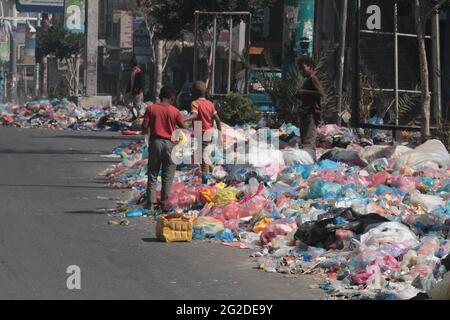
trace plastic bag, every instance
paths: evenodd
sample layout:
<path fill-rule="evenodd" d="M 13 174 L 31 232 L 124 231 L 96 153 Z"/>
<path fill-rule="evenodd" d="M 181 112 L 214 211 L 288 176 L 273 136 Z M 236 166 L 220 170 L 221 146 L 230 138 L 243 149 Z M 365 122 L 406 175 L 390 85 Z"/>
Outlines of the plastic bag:
<path fill-rule="evenodd" d="M 214 199 L 215 197 L 217 192 L 217 188 L 213 187 L 203 187 L 198 190 L 198 194 L 200 202 L 203 204 L 210 204 L 211 208 L 214 204 Z"/>
<path fill-rule="evenodd" d="M 417 187 L 417 180 L 415 177 L 409 176 L 403 176 L 402 175 L 395 177 L 393 180 L 392 185 L 397 188 L 401 191 L 406 192 L 412 192 L 416 191 Z"/>
<path fill-rule="evenodd" d="M 216 203 L 216 205 L 223 208 L 224 207 L 228 204 L 237 200 L 236 196 L 238 192 L 238 190 L 234 188 L 225 188 L 217 191 L 214 202 Z"/>
<path fill-rule="evenodd" d="M 427 195 L 422 194 L 416 191 L 416 192 L 412 193 L 410 197 L 410 200 L 411 204 L 415 205 L 419 205 L 423 208 L 429 213 L 433 212 L 435 210 L 441 206 L 445 206 L 445 204 L 444 200 L 440 197 L 439 196 Z"/>
<path fill-rule="evenodd" d="M 266 226 L 262 233 L 260 237 L 261 245 L 265 245 L 271 242 L 272 240 L 273 239 L 279 235 L 283 235 L 283 236 L 288 234 L 297 228 L 296 222 L 290 219 L 282 219 L 274 222 Z"/>
<path fill-rule="evenodd" d="M 264 218 L 257 222 L 254 226 L 252 231 L 256 233 L 259 233 L 263 231 L 267 225 L 271 224 L 273 220 L 271 218 L 265 217 Z"/>
<path fill-rule="evenodd" d="M 215 240 L 219 241 L 232 242 L 234 239 L 235 238 L 232 231 L 230 229 L 226 228 L 218 233 L 217 233 L 214 239 Z"/>
<path fill-rule="evenodd" d="M 388 222 L 382 224 L 377 227 L 370 230 L 366 233 L 361 236 L 361 242 L 365 247 L 373 246 L 378 247 L 384 243 L 401 243 L 409 247 L 413 247 L 419 245 L 415 234 L 406 226 L 400 223 L 394 222 Z"/>
<path fill-rule="evenodd" d="M 331 182 L 319 180 L 315 180 L 311 186 L 309 191 L 308 198 L 312 199 L 329 198 L 337 198 L 338 195 L 342 188 L 343 187 L 339 184 Z"/>
<path fill-rule="evenodd" d="M 310 165 L 314 164 L 315 162 L 314 160 L 309 153 L 303 150 L 297 149 L 289 149 L 291 148 L 282 150 L 283 155 L 286 166 L 293 166 L 297 164 Z"/>
<path fill-rule="evenodd" d="M 224 226 L 222 222 L 212 217 L 205 216 L 201 216 L 196 219 L 193 224 L 194 232 L 195 230 L 194 234 L 198 236 L 199 234 L 206 238 L 211 237 L 215 237 L 217 233 L 218 233 L 224 230 Z M 196 239 L 195 235 L 193 239 Z"/>
<path fill-rule="evenodd" d="M 423 238 L 422 238 L 419 250 L 417 252 L 418 255 L 429 255 L 433 256 L 437 254 L 439 251 L 440 247 L 440 243 L 439 239 L 434 236 L 428 236 Z"/>
<path fill-rule="evenodd" d="M 407 152 L 398 158 L 395 164 L 395 169 L 399 170 L 403 167 L 408 167 L 412 168 L 416 170 L 428 168 L 438 169 L 439 168 L 448 168 L 450 165 L 450 158 L 449 154 L 447 150 L 440 140 L 431 140 L 411 151 Z"/>

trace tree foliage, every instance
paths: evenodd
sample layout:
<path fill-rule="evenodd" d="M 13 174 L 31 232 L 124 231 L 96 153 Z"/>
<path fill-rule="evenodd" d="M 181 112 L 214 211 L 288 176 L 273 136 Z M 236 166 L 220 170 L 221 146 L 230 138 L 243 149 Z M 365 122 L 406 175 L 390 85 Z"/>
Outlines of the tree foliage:
<path fill-rule="evenodd" d="M 186 34 L 194 31 L 194 15 L 195 11 L 221 12 L 238 11 L 248 11 L 252 13 L 254 21 L 258 21 L 263 18 L 263 14 L 265 9 L 274 3 L 274 0 L 218 0 L 214 1 L 208 0 L 138 0 L 138 5 L 149 19 L 154 23 L 156 36 L 161 39 L 182 39 Z M 205 19 L 199 25 L 201 31 L 206 31 L 212 26 L 212 22 Z"/>
<path fill-rule="evenodd" d="M 84 35 L 80 34 L 72 33 L 60 26 L 51 26 L 47 32 L 42 32 L 38 33 L 38 42 L 41 49 L 44 55 L 52 55 L 61 61 L 65 59 L 71 58 L 72 56 L 81 54 L 83 50 L 84 46 Z"/>
<path fill-rule="evenodd" d="M 37 40 L 44 55 L 52 55 L 67 65 L 68 69 L 65 75 L 66 80 L 69 87 L 69 95 L 74 96 L 78 95 L 80 90 L 79 85 L 79 77 L 80 57 L 84 48 L 84 34 L 80 34 L 72 33 L 61 26 L 53 26 L 48 29 L 48 31 L 39 33 Z"/>
<path fill-rule="evenodd" d="M 253 104 L 249 99 L 241 95 L 232 93 L 228 95 L 222 100 L 217 103 L 218 108 L 218 112 L 222 121 L 232 125 L 240 125 L 248 123 L 255 123 L 259 121 L 262 116 L 260 112 Z"/>

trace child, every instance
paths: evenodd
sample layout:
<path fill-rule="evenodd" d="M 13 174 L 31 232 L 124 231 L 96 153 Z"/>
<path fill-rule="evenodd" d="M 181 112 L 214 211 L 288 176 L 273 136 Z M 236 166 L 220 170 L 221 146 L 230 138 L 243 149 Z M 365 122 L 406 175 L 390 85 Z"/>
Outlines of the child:
<path fill-rule="evenodd" d="M 148 107 L 144 116 L 143 127 L 143 132 L 149 132 L 149 150 L 148 173 L 147 202 L 146 208 L 152 211 L 155 209 L 157 180 L 160 171 L 162 171 L 162 182 L 161 199 L 162 209 L 165 209 L 166 203 L 170 194 L 174 177 L 176 170 L 176 166 L 172 160 L 172 152 L 174 145 L 172 141 L 172 137 L 177 125 L 182 128 L 186 129 L 183 118 L 179 110 L 172 105 L 176 95 L 175 89 L 169 87 L 162 87 L 160 94 L 160 98 L 161 102 Z"/>
<path fill-rule="evenodd" d="M 193 85 L 193 95 L 196 100 L 192 102 L 191 106 L 192 110 L 192 115 L 185 120 L 188 121 L 197 121 L 201 122 L 202 126 L 203 141 L 202 142 L 202 156 L 203 154 L 202 169 L 203 175 L 202 179 L 204 184 L 208 183 L 207 182 L 207 177 L 210 172 L 210 165 L 206 161 L 208 155 L 205 155 L 205 151 L 211 142 L 212 137 L 205 140 L 205 132 L 214 128 L 214 121 L 220 133 L 222 130 L 221 125 L 221 121 L 215 108 L 214 103 L 206 99 L 207 88 L 205 83 L 200 81 L 196 81 Z"/>

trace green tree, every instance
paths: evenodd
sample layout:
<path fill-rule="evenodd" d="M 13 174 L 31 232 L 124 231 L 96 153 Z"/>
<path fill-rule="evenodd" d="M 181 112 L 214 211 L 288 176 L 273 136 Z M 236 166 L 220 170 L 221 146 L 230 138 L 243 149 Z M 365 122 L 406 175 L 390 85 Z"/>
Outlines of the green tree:
<path fill-rule="evenodd" d="M 206 0 L 138 0 L 138 9 L 145 17 L 154 48 L 155 56 L 155 65 L 159 65 L 156 69 L 162 73 L 168 61 L 158 57 L 162 51 L 161 47 L 166 48 L 166 60 L 174 46 L 169 45 L 175 40 L 183 40 L 194 32 L 194 26 L 195 22 L 194 15 L 195 11 L 221 12 L 238 11 L 250 11 L 253 15 L 253 21 L 259 21 L 263 16 L 264 10 L 275 2 L 272 0 L 220 0 L 216 1 Z M 206 38 L 213 39 L 213 23 L 212 19 L 202 19 L 199 28 L 199 45 L 206 58 L 209 74 L 211 73 L 212 54 L 211 49 L 212 45 L 207 46 Z M 227 28 L 228 24 L 225 19 L 219 19 L 218 24 L 219 30 Z"/>
<path fill-rule="evenodd" d="M 261 113 L 253 104 L 249 99 L 241 95 L 232 93 L 226 96 L 225 98 L 217 103 L 218 111 L 221 120 L 231 125 L 240 125 L 244 124 L 257 123 L 262 117 Z"/>
<path fill-rule="evenodd" d="M 67 66 L 67 71 L 65 76 L 69 89 L 69 95 L 74 96 L 78 95 L 80 90 L 79 85 L 79 78 L 80 58 L 84 48 L 84 35 L 80 34 L 72 33 L 60 26 L 53 26 L 45 33 L 39 33 L 37 39 L 44 55 L 52 55 L 60 61 L 65 63 Z"/>

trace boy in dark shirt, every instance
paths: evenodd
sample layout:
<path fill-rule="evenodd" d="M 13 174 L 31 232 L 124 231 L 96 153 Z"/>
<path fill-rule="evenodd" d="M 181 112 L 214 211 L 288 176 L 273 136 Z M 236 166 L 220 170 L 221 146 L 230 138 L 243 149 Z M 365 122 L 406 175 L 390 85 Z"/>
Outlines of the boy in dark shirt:
<path fill-rule="evenodd" d="M 298 91 L 297 96 L 301 102 L 300 111 L 300 128 L 302 145 L 313 150 L 315 156 L 317 133 L 317 126 L 320 122 L 321 118 L 321 98 L 325 96 L 324 91 L 320 82 L 314 71 L 314 63 L 312 59 L 306 56 L 302 56 L 298 62 L 298 66 L 301 73 L 305 78 L 302 88 Z"/>
<path fill-rule="evenodd" d="M 162 175 L 161 206 L 164 210 L 172 188 L 172 185 L 176 170 L 176 165 L 171 158 L 174 145 L 172 137 L 177 125 L 182 128 L 186 129 L 183 118 L 179 110 L 175 107 L 172 104 L 176 96 L 175 90 L 170 87 L 162 87 L 160 94 L 160 103 L 154 104 L 148 107 L 144 116 L 143 127 L 144 132 L 148 132 L 149 136 L 148 184 L 147 191 L 147 209 L 154 210 L 157 203 L 156 194 L 157 180 L 160 170 L 162 170 Z"/>

